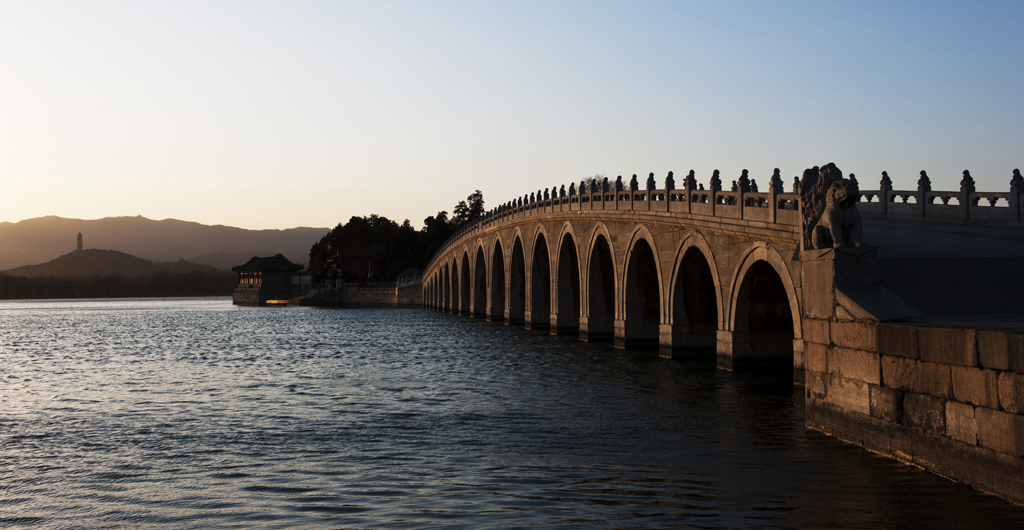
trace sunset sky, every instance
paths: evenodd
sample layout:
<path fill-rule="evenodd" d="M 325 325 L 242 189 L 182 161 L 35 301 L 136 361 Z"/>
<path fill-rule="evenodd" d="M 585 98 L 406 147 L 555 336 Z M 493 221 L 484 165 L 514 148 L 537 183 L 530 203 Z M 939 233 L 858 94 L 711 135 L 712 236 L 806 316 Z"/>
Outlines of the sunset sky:
<path fill-rule="evenodd" d="M 0 2 L 0 222 L 49 215 L 89 219 L 130 214 L 254 228 L 336 225 L 354 215 L 379 214 L 415 225 L 480 188 L 488 208 L 539 188 L 576 182 L 591 175 L 684 174 L 692 168 L 704 184 L 716 168 L 728 183 L 745 168 L 762 184 L 778 166 L 788 183 L 805 168 L 833 161 L 844 171 L 856 173 L 863 188 L 876 188 L 881 170 L 887 170 L 898 188 L 915 188 L 919 170 L 928 170 L 935 189 L 958 189 L 962 170 L 970 169 L 982 191 L 1007 191 L 1012 170 L 1024 164 L 1024 2 L 770 2 L 429 1 L 289 2 L 131 2 L 7 0 Z"/>

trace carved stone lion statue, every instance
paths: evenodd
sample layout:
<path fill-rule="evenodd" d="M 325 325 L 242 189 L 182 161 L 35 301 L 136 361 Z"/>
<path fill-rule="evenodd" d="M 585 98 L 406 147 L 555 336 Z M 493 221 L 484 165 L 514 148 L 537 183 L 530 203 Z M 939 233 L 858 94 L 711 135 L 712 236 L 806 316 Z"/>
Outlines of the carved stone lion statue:
<path fill-rule="evenodd" d="M 863 228 L 861 222 L 861 217 L 856 204 L 859 199 L 859 188 L 855 182 L 842 177 L 842 173 L 832 162 L 818 169 L 817 167 L 806 170 L 800 184 L 804 227 L 804 249 L 836 248 L 846 246 L 861 246 L 863 242 Z"/>

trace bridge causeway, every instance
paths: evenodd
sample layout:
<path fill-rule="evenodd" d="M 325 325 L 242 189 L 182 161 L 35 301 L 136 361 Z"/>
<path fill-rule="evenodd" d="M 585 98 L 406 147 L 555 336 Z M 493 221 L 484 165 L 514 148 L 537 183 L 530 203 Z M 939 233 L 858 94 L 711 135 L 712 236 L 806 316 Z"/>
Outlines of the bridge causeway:
<path fill-rule="evenodd" d="M 921 173 L 917 190 L 894 190 L 885 172 L 878 190 L 861 191 L 853 174 L 846 178 L 832 164 L 806 171 L 787 194 L 777 169 L 762 193 L 746 171 L 724 192 L 717 170 L 704 190 L 690 171 L 677 190 L 672 173 L 659 186 L 652 173 L 645 182 L 587 182 L 538 191 L 499 206 L 453 235 L 437 252 L 424 272 L 422 288 L 425 307 L 593 341 L 610 341 L 620 348 L 656 348 L 665 357 L 707 357 L 726 370 L 772 370 L 791 374 L 807 393 L 808 426 L 1024 504 L 1024 385 L 1024 312 L 1011 297 L 1024 294 L 1018 271 L 1008 283 L 962 277 L 973 268 L 1005 275 L 1024 267 L 1024 180 L 1015 169 L 1008 192 L 977 192 L 968 171 L 956 192 L 933 191 L 926 172 Z M 971 255 L 964 255 L 963 246 L 982 248 Z M 961 272 L 944 279 L 945 271 Z M 924 285 L 917 277 L 940 285 Z"/>

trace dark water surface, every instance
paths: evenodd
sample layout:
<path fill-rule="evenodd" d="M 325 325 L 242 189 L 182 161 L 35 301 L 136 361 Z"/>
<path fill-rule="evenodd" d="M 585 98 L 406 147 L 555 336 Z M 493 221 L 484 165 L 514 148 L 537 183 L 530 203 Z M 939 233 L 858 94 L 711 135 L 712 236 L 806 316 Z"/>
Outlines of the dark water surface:
<path fill-rule="evenodd" d="M 558 526 L 569 528 L 797 527 L 890 528 L 1024 528 L 1024 509 L 918 470 L 804 429 L 802 388 L 760 377 L 718 371 L 707 365 L 667 361 L 648 353 L 622 350 L 424 310 L 239 309 L 224 301 L 0 303 L 0 526 L 55 528 L 495 528 Z"/>

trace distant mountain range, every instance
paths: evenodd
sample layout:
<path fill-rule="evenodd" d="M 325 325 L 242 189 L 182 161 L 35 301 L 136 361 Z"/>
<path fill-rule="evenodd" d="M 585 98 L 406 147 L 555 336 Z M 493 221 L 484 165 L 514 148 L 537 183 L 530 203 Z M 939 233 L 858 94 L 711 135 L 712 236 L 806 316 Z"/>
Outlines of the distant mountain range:
<path fill-rule="evenodd" d="M 177 274 L 192 272 L 221 272 L 217 268 L 181 260 L 173 263 L 156 263 L 114 250 L 87 249 L 80 251 L 74 251 L 42 264 L 24 266 L 1 271 L 0 274 L 33 278 L 53 276 L 61 277 L 70 276 L 117 275 L 127 277 L 136 277 L 161 272 Z"/>
<path fill-rule="evenodd" d="M 182 260 L 223 270 L 244 263 L 254 256 L 271 256 L 280 252 L 293 262 L 305 264 L 308 260 L 310 247 L 329 232 L 329 228 L 300 227 L 282 230 L 250 230 L 220 225 L 213 226 L 171 219 L 157 221 L 141 217 L 114 217 L 95 220 L 83 220 L 48 216 L 12 223 L 8 222 L 0 223 L 0 271 L 50 261 L 76 250 L 78 232 L 82 233 L 86 249 L 111 249 L 154 262 L 175 262 Z"/>

